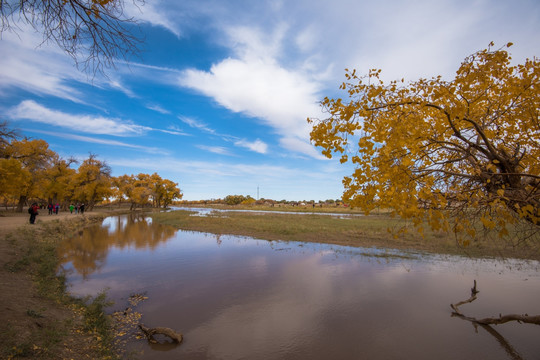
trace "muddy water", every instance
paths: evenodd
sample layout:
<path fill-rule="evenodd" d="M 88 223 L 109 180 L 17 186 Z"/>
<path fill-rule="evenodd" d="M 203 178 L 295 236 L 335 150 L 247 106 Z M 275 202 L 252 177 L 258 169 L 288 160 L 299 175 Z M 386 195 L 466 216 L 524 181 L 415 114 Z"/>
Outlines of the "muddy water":
<path fill-rule="evenodd" d="M 149 346 L 145 340 L 130 340 L 129 350 L 141 351 L 140 359 L 540 359 L 540 326 L 512 323 L 494 327 L 496 334 L 451 315 L 450 303 L 468 299 L 474 278 L 478 283 L 478 300 L 461 308 L 465 314 L 480 317 L 509 313 L 540 314 L 540 267 L 538 263 L 521 264 L 513 262 L 478 261 L 453 257 L 439 257 L 293 242 L 270 242 L 248 238 L 179 231 L 152 223 L 150 219 L 125 217 L 106 218 L 102 225 L 90 228 L 65 243 L 61 253 L 72 293 L 79 295 L 95 294 L 104 289 L 116 303 L 110 311 L 126 308 L 129 294 L 143 293 L 149 298 L 137 306 L 145 325 L 169 327 L 184 333 L 184 342 L 178 346 Z"/>

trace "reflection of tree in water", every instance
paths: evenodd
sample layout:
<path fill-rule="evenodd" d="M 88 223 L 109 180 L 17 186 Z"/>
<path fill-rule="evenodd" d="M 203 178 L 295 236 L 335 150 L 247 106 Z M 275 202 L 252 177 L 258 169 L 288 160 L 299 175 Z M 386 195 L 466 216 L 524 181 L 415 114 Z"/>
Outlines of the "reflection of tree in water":
<path fill-rule="evenodd" d="M 75 270 L 85 278 L 103 266 L 107 257 L 108 252 L 111 247 L 116 247 L 122 249 L 128 247 L 134 247 L 137 249 L 155 249 L 159 244 L 168 241 L 175 233 L 177 229 L 147 221 L 147 218 L 139 214 L 132 214 L 125 216 L 119 216 L 106 224 L 92 226 L 85 229 L 73 237 L 64 241 L 59 248 L 59 256 L 61 260 L 61 264 L 71 263 Z"/>

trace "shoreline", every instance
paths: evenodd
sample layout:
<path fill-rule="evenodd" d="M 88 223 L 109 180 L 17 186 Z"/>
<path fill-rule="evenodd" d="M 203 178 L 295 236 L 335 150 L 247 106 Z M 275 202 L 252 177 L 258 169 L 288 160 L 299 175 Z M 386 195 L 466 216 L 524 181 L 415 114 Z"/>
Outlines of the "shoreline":
<path fill-rule="evenodd" d="M 106 344 L 105 333 L 112 330 L 106 326 L 99 329 L 88 325 L 92 322 L 101 321 L 100 317 L 105 318 L 103 301 L 97 293 L 93 299 L 79 299 L 70 295 L 67 291 L 64 276 L 57 274 L 58 260 L 55 249 L 63 239 L 108 216 L 125 213 L 126 209 L 96 208 L 83 214 L 72 214 L 65 212 L 55 215 L 38 215 L 35 225 L 29 224 L 29 217 L 26 213 L 0 212 L 0 331 L 3 335 L 0 339 L 0 358 L 73 359 L 117 358 L 112 347 Z"/>

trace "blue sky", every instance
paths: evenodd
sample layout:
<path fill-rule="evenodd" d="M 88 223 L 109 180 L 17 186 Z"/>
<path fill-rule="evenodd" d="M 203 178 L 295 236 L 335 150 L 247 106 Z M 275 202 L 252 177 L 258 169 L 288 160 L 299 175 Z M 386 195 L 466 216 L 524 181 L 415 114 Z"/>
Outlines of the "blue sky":
<path fill-rule="evenodd" d="M 494 41 L 497 47 L 513 41 L 510 51 L 515 62 L 540 55 L 540 2 L 536 0 L 383 0 L 379 1 L 327 0 L 226 1 L 220 0 L 147 0 L 144 6 L 137 8 L 127 1 L 126 12 L 137 19 L 145 39 L 139 56 L 108 70 L 107 75 L 91 78 L 76 69 L 71 59 L 52 44 L 41 44 L 41 36 L 22 24 L 17 33 L 4 32 L 0 41 L 0 116 L 28 137 L 45 139 L 52 149 L 64 157 L 86 158 L 90 152 L 109 163 L 114 175 L 155 172 L 178 183 L 186 200 L 221 198 L 232 194 L 251 195 L 278 200 L 320 200 L 341 198 L 342 178 L 352 172 L 351 167 L 325 158 L 310 144 L 307 117 L 321 117 L 318 102 L 326 96 L 345 96 L 338 91 L 346 67 L 365 74 L 371 68 L 381 68 L 384 80 L 429 78 L 438 75 L 451 79 L 463 59 Z"/>

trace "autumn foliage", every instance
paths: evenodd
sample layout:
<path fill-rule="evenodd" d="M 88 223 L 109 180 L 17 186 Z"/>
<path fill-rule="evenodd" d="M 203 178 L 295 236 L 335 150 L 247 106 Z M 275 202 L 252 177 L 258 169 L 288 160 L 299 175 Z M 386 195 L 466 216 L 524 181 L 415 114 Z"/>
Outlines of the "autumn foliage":
<path fill-rule="evenodd" d="M 525 222 L 534 232 L 540 228 L 540 65 L 539 59 L 527 60 L 522 64 L 511 66 L 511 58 L 506 50 L 508 46 L 494 51 L 490 48 L 478 52 L 464 59 L 451 82 L 439 77 L 406 83 L 403 79 L 385 84 L 380 77 L 381 70 L 370 70 L 366 76 L 358 76 L 356 71 L 347 71 L 346 80 L 340 87 L 347 92 L 348 100 L 325 98 L 320 104 L 329 116 L 325 119 L 307 119 L 313 126 L 311 138 L 327 157 L 338 154 L 342 163 L 349 162 L 356 166 L 352 175 L 344 178 L 344 200 L 368 213 L 377 207 L 386 208 L 404 218 L 411 219 L 421 232 L 426 222 L 435 230 L 454 231 L 465 244 L 481 230 L 493 230 L 506 237 L 510 228 Z"/>
<path fill-rule="evenodd" d="M 16 204 L 19 212 L 31 201 L 35 201 L 41 204 L 58 203 L 66 207 L 71 203 L 85 203 L 90 210 L 97 204 L 105 200 L 115 200 L 119 203 L 124 202 L 131 203 L 131 208 L 139 206 L 167 207 L 175 200 L 183 198 L 177 183 L 161 178 L 157 173 L 151 174 L 125 175 L 117 177 L 111 176 L 111 170 L 105 161 L 100 160 L 92 153 L 75 168 L 77 161 L 73 159 L 63 159 L 51 149 L 46 141 L 37 139 L 32 140 L 26 139 L 19 140 L 15 134 L 7 128 L 7 124 L 3 122 L 0 126 L 0 195 L 5 204 Z"/>

